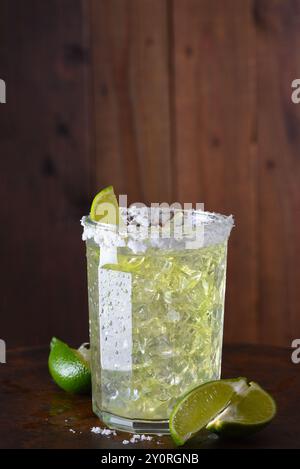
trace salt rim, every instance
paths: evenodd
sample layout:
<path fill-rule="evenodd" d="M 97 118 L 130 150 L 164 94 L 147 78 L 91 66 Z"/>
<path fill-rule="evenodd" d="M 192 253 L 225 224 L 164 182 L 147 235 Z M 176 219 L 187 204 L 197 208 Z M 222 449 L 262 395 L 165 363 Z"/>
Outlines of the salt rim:
<path fill-rule="evenodd" d="M 233 215 L 226 216 L 215 213 L 196 210 L 180 210 L 176 209 L 171 211 L 173 218 L 164 220 L 164 224 L 161 223 L 161 219 L 164 214 L 164 209 L 161 207 L 155 208 L 134 206 L 129 208 L 120 208 L 120 213 L 127 230 L 111 225 L 92 221 L 89 216 L 84 216 L 81 220 L 83 231 L 82 237 L 83 241 L 92 240 L 101 247 L 109 248 L 116 247 L 127 247 L 135 254 L 145 252 L 148 248 L 161 249 L 171 249 L 180 250 L 189 248 L 187 243 L 195 241 L 198 228 L 202 229 L 201 247 L 219 244 L 227 240 L 234 225 Z M 177 237 L 171 236 L 167 238 L 158 236 L 167 223 L 171 224 L 175 217 L 181 216 L 182 219 L 184 215 L 188 217 L 190 225 L 193 230 L 182 235 L 180 239 Z M 150 236 L 149 230 L 156 229 L 157 237 Z M 153 213 L 156 221 L 149 223 L 150 218 Z"/>

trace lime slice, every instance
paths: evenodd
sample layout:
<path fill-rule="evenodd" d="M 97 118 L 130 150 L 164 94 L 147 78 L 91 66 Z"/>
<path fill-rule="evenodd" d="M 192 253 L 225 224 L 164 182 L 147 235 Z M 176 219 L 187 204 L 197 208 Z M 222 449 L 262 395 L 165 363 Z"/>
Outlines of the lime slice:
<path fill-rule="evenodd" d="M 237 379 L 213 381 L 204 384 L 196 388 L 181 398 L 175 407 L 171 415 L 169 423 L 171 434 L 176 444 L 181 445 L 183 444 L 196 433 L 205 428 L 210 431 L 227 436 L 243 436 L 251 434 L 266 426 L 274 417 L 276 413 L 276 405 L 274 399 L 256 383 L 252 382 L 248 384 L 246 378 L 237 378 Z"/>
<path fill-rule="evenodd" d="M 256 383 L 254 382 L 250 382 L 248 388 L 241 394 L 235 397 L 227 408 L 226 408 L 207 425 L 207 429 L 225 436 L 245 436 L 258 431 L 270 423 L 276 413 L 276 404 L 273 398 Z"/>
<path fill-rule="evenodd" d="M 88 393 L 91 388 L 91 375 L 89 363 L 89 353 L 84 344 L 77 350 L 69 347 L 68 345 L 57 338 L 53 337 L 50 344 L 50 352 L 48 362 L 49 371 L 56 384 L 67 392 L 78 393 Z"/>
<path fill-rule="evenodd" d="M 206 427 L 209 422 L 217 415 L 221 413 L 229 404 L 235 393 L 248 386 L 245 377 L 232 380 L 223 380 L 208 382 L 194 389 L 180 399 L 172 411 L 169 422 L 169 426 L 172 437 L 177 445 L 182 445 L 195 434 Z"/>
<path fill-rule="evenodd" d="M 117 199 L 114 192 L 113 186 L 109 186 L 101 191 L 94 197 L 91 207 L 90 213 L 90 217 L 93 221 L 115 225 L 119 225 L 119 208 Z"/>

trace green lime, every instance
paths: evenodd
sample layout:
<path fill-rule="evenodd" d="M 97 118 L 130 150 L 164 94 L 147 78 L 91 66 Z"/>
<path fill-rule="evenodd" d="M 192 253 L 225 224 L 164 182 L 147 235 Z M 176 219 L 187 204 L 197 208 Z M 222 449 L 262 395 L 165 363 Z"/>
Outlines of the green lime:
<path fill-rule="evenodd" d="M 84 344 L 77 350 L 70 347 L 65 343 L 58 339 L 53 337 L 50 344 L 50 352 L 48 361 L 49 371 L 53 379 L 57 385 L 66 391 L 74 393 L 88 393 L 91 388 L 91 373 L 89 363 L 89 350 L 86 349 Z"/>
<path fill-rule="evenodd" d="M 93 221 L 115 225 L 119 225 L 119 208 L 117 199 L 114 192 L 113 186 L 109 186 L 101 191 L 94 197 L 91 207 L 90 213 L 90 217 Z"/>
<path fill-rule="evenodd" d="M 256 432 L 268 424 L 274 417 L 276 413 L 276 405 L 272 397 L 257 384 L 251 381 L 248 385 L 246 378 L 237 378 L 237 379 L 213 381 L 204 384 L 191 391 L 180 399 L 177 403 L 171 414 L 169 424 L 171 434 L 176 444 L 181 445 L 198 432 L 203 429 L 218 433 L 227 436 L 243 436 Z"/>
<path fill-rule="evenodd" d="M 246 389 L 239 395 L 232 399 L 230 405 L 226 408 L 207 425 L 208 430 L 213 431 L 222 435 L 231 437 L 238 436 L 244 436 L 249 435 L 258 431 L 267 425 L 274 417 L 276 413 L 276 404 L 273 398 L 256 383 L 251 381 Z"/>
<path fill-rule="evenodd" d="M 190 438 L 202 429 L 218 414 L 227 407 L 236 391 L 247 386 L 247 382 L 245 378 L 239 378 L 234 380 L 223 380 L 208 382 L 194 389 L 185 395 L 178 401 L 173 410 L 170 417 L 169 424 L 170 431 L 173 439 L 177 445 L 182 445 Z"/>

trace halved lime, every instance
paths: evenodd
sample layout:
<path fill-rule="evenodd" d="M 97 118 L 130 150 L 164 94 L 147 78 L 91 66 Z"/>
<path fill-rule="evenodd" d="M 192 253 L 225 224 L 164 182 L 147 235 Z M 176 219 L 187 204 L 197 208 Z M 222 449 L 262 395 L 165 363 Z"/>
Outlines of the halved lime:
<path fill-rule="evenodd" d="M 181 398 L 172 411 L 169 422 L 169 426 L 172 437 L 177 445 L 182 445 L 191 437 L 202 429 L 218 414 L 227 407 L 236 391 L 247 386 L 247 382 L 245 378 L 239 378 L 232 380 L 226 380 L 212 381 L 199 386 Z"/>
<path fill-rule="evenodd" d="M 89 352 L 84 345 L 84 344 L 77 350 L 70 347 L 65 343 L 58 339 L 53 337 L 50 344 L 50 352 L 48 362 L 49 371 L 53 379 L 57 385 L 66 391 L 74 393 L 88 393 L 91 388 L 91 373 L 89 363 Z"/>
<path fill-rule="evenodd" d="M 256 432 L 269 424 L 276 414 L 276 404 L 273 398 L 256 383 L 254 382 L 250 382 L 248 388 L 234 398 L 228 407 L 226 408 L 207 425 L 207 429 L 225 436 L 245 436 Z"/>
<path fill-rule="evenodd" d="M 94 197 L 91 207 L 90 213 L 90 217 L 93 221 L 115 225 L 119 225 L 119 208 L 117 199 L 114 192 L 113 186 L 109 186 L 101 191 Z"/>

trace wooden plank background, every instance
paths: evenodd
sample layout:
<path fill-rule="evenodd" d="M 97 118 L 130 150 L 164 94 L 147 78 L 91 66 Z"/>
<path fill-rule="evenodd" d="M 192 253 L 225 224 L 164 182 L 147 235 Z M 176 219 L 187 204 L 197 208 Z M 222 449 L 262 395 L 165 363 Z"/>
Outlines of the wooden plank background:
<path fill-rule="evenodd" d="M 90 119 L 88 107 L 88 64 L 90 52 L 82 0 L 21 1 L 4 0 L 0 5 L 0 75 L 7 83 L 7 104 L 0 107 L 1 199 L 2 228 L 1 233 L 1 313 L 0 337 L 7 341 L 7 346 L 46 343 L 52 335 L 56 335 L 77 340 L 87 335 L 87 327 L 84 260 L 84 247 L 80 240 L 81 232 L 79 220 L 83 212 L 88 211 L 89 199 L 93 191 L 91 184 L 92 167 L 89 131 Z"/>
<path fill-rule="evenodd" d="M 300 157 L 300 107 L 291 102 L 291 81 L 300 77 L 300 0 L 42 0 L 0 0 L 0 77 L 7 81 L 7 104 L 0 106 L 1 203 L 3 226 L 1 233 L 1 303 L 0 336 L 13 345 L 46 343 L 54 334 L 75 343 L 87 338 L 87 307 L 84 251 L 79 220 L 88 210 L 92 194 L 105 185 L 113 184 L 118 192 L 128 194 L 129 201 L 204 202 L 207 209 L 235 215 L 236 226 L 230 239 L 225 330 L 225 341 L 288 345 L 300 333 Z"/>

